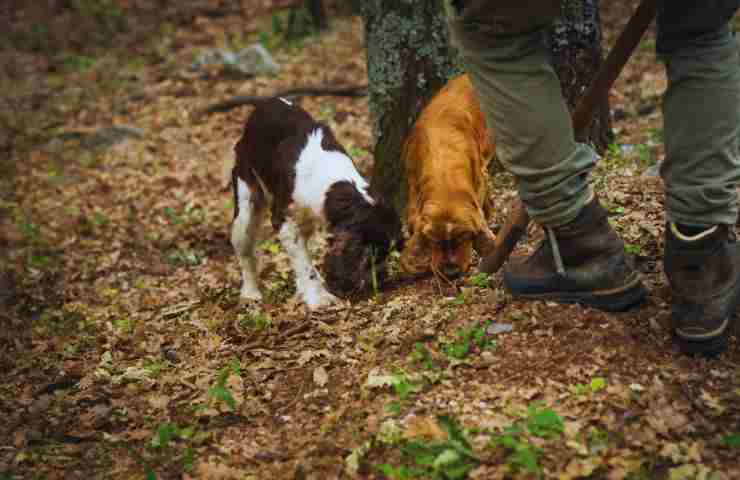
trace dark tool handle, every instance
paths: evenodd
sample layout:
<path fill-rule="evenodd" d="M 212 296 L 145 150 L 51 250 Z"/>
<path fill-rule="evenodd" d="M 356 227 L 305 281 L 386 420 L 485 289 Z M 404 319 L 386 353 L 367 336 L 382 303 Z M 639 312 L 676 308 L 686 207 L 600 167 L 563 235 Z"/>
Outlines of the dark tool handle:
<path fill-rule="evenodd" d="M 524 206 L 518 196 L 511 202 L 510 209 L 503 226 L 496 236 L 492 252 L 480 261 L 479 270 L 482 272 L 492 274 L 499 270 L 509 257 L 518 242 L 526 231 L 530 220 L 529 216 Z"/>

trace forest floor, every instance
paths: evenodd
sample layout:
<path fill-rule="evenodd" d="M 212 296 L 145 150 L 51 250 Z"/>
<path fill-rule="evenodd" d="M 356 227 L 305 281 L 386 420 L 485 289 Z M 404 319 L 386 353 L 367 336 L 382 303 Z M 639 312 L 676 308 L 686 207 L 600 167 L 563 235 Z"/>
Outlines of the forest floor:
<path fill-rule="evenodd" d="M 320 314 L 309 314 L 289 298 L 295 289 L 286 257 L 273 237 L 260 245 L 267 302 L 260 310 L 238 307 L 239 272 L 227 237 L 234 204 L 222 178 L 222 166 L 251 108 L 200 116 L 203 107 L 236 94 L 263 95 L 302 85 L 358 85 L 367 82 L 361 20 L 332 14 L 330 31 L 288 44 L 282 41 L 268 2 L 161 2 L 134 0 L 126 2 L 41 2 L 56 12 L 0 6 L 0 25 L 7 36 L 0 53 L 0 479 L 165 479 L 494 478 L 740 479 L 740 350 L 734 338 L 728 352 L 711 361 L 679 355 L 667 329 L 670 295 L 662 272 L 663 192 L 659 178 L 642 174 L 662 157 L 660 99 L 666 80 L 654 53 L 654 33 L 645 38 L 611 94 L 616 139 L 592 176 L 651 291 L 644 305 L 627 313 L 611 314 L 577 306 L 514 301 L 501 289 L 501 277 L 472 274 L 441 292 L 431 279 L 408 282 L 397 273 L 389 286 L 370 299 Z M 364 172 L 372 166 L 367 98 L 304 97 L 298 103 L 330 126 Z M 214 47 L 244 46 L 259 39 L 266 43 L 283 69 L 278 75 L 242 80 L 225 78 L 216 70 L 194 73 L 187 68 L 199 52 Z M 604 2 L 605 47 L 609 48 L 635 2 Z M 510 177 L 492 178 L 494 202 L 501 207 L 491 222 L 500 224 L 513 191 Z M 96 131 L 112 125 L 131 125 L 128 139 L 109 147 Z M 530 251 L 541 236 L 534 228 L 518 250 Z"/>

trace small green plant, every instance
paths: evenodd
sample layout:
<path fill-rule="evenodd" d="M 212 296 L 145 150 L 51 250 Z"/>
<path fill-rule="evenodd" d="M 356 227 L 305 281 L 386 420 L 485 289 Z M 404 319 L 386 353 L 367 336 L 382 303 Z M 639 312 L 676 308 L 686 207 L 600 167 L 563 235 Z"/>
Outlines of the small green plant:
<path fill-rule="evenodd" d="M 170 253 L 166 258 L 169 263 L 176 266 L 184 265 L 185 266 L 196 266 L 200 264 L 200 259 L 197 254 L 193 251 L 189 249 L 179 249 Z"/>
<path fill-rule="evenodd" d="M 526 414 L 523 420 L 514 423 L 504 429 L 502 433 L 493 437 L 490 442 L 490 446 L 494 448 L 504 448 L 507 453 L 507 463 L 513 471 L 523 471 L 541 477 L 541 469 L 539 465 L 539 458 L 541 454 L 541 450 L 532 444 L 527 437 L 529 435 L 544 439 L 550 439 L 558 437 L 563 433 L 564 425 L 561 417 L 551 409 L 542 407 L 539 403 L 534 403 L 528 407 Z"/>
<path fill-rule="evenodd" d="M 641 255 L 642 253 L 642 247 L 639 245 L 626 243 L 625 246 L 625 251 L 630 254 L 635 255 Z"/>
<path fill-rule="evenodd" d="M 641 49 L 650 50 L 654 50 L 656 44 L 654 39 L 645 39 L 640 43 L 640 47 Z"/>
<path fill-rule="evenodd" d="M 208 397 L 211 403 L 214 404 L 224 403 L 229 406 L 232 410 L 236 410 L 236 401 L 226 385 L 229 377 L 233 374 L 237 376 L 241 376 L 241 366 L 239 361 L 234 359 L 230 364 L 222 368 L 218 373 L 215 385 L 208 391 Z"/>
<path fill-rule="evenodd" d="M 461 306 L 465 304 L 467 300 L 467 296 L 464 292 L 460 292 L 455 298 L 450 301 L 450 305 L 459 306 Z"/>
<path fill-rule="evenodd" d="M 265 240 L 258 245 L 258 249 L 267 253 L 276 254 L 280 252 L 281 248 L 279 243 L 269 240 Z"/>
<path fill-rule="evenodd" d="M 399 397 L 401 400 L 405 400 L 413 393 L 419 392 L 422 388 L 421 384 L 413 382 L 401 371 L 396 371 L 391 377 L 391 385 L 394 391 Z"/>
<path fill-rule="evenodd" d="M 168 446 L 170 442 L 174 440 L 179 435 L 179 429 L 176 424 L 168 423 L 164 423 L 159 425 L 150 443 L 153 448 L 164 448 Z"/>
<path fill-rule="evenodd" d="M 38 239 L 40 231 L 39 226 L 31 222 L 23 221 L 19 224 L 19 228 L 21 232 L 26 238 L 28 240 L 32 241 Z"/>
<path fill-rule="evenodd" d="M 642 166 L 649 166 L 654 164 L 655 160 L 650 146 L 646 144 L 638 144 L 636 147 L 636 152 L 637 150 L 639 160 Z"/>
<path fill-rule="evenodd" d="M 186 442 L 192 439 L 195 433 L 195 429 L 191 426 L 181 427 L 174 423 L 161 423 L 157 428 L 149 444 L 150 448 L 157 452 L 155 459 L 158 457 L 171 456 L 171 448 L 177 439 Z M 183 469 L 186 473 L 192 471 L 194 464 L 194 449 L 189 445 L 185 447 L 182 455 Z M 157 478 L 156 473 L 150 468 L 146 468 L 146 478 Z"/>
<path fill-rule="evenodd" d="M 272 320 L 270 316 L 266 314 L 261 312 L 255 313 L 247 313 L 240 319 L 239 323 L 242 328 L 246 328 L 253 329 L 259 331 L 264 330 L 272 326 Z"/>
<path fill-rule="evenodd" d="M 402 407 L 401 402 L 397 401 L 393 401 L 388 403 L 385 407 L 386 412 L 390 415 L 395 417 L 400 416 Z"/>
<path fill-rule="evenodd" d="M 83 72 L 91 68 L 95 65 L 96 61 L 95 59 L 82 55 L 69 55 L 63 57 L 60 61 L 65 68 L 69 70 Z"/>
<path fill-rule="evenodd" d="M 619 144 L 615 143 L 610 143 L 607 148 L 607 151 L 609 155 L 614 156 L 620 156 L 622 152 L 621 153 L 621 148 Z"/>
<path fill-rule="evenodd" d="M 606 379 L 602 377 L 594 377 L 589 384 L 576 384 L 571 386 L 570 389 L 571 393 L 578 395 L 583 395 L 591 393 L 596 393 L 606 388 Z"/>
<path fill-rule="evenodd" d="M 472 327 L 459 329 L 456 336 L 458 340 L 451 342 L 441 344 L 441 349 L 447 357 L 458 360 L 462 360 L 467 357 L 473 347 L 477 347 L 480 349 L 490 348 L 495 346 L 495 341 L 487 337 L 485 325 L 476 324 Z"/>
<path fill-rule="evenodd" d="M 590 453 L 598 454 L 608 449 L 609 445 L 609 434 L 607 431 L 594 427 L 593 427 L 588 431 L 587 442 Z"/>
<path fill-rule="evenodd" d="M 740 434 L 732 434 L 724 437 L 723 441 L 726 446 L 730 448 L 736 449 L 740 449 Z"/>
<path fill-rule="evenodd" d="M 651 142 L 655 144 L 661 143 L 663 140 L 663 130 L 660 128 L 651 128 L 647 130 L 647 133 Z"/>
<path fill-rule="evenodd" d="M 352 158 L 355 159 L 359 157 L 368 156 L 370 155 L 370 152 L 369 152 L 365 149 L 361 147 L 355 146 L 351 146 L 349 149 L 349 153 Z"/>
<path fill-rule="evenodd" d="M 144 365 L 143 368 L 147 373 L 150 377 L 154 378 L 158 376 L 162 371 L 165 367 L 164 363 L 160 361 L 156 360 L 147 360 Z"/>
<path fill-rule="evenodd" d="M 484 272 L 480 272 L 470 277 L 470 283 L 474 286 L 482 288 L 487 288 L 490 284 L 490 275 Z"/>
<path fill-rule="evenodd" d="M 548 408 L 543 408 L 536 403 L 529 406 L 527 414 L 526 423 L 528 431 L 533 435 L 540 438 L 553 438 L 563 433 L 564 425 L 561 417 L 555 412 Z"/>
<path fill-rule="evenodd" d="M 624 207 L 617 205 L 609 205 L 609 213 L 612 215 L 622 215 L 626 212 L 625 211 Z"/>
<path fill-rule="evenodd" d="M 463 431 L 453 418 L 448 416 L 439 416 L 437 420 L 439 425 L 446 434 L 447 439 L 430 441 L 420 440 L 402 440 L 399 445 L 404 463 L 403 465 L 395 466 L 388 464 L 377 465 L 377 470 L 392 479 L 403 480 L 421 477 L 442 480 L 457 480 L 466 478 L 468 473 L 478 465 L 479 461 L 474 454 L 470 444 Z"/>
<path fill-rule="evenodd" d="M 28 257 L 27 262 L 29 268 L 33 268 L 40 269 L 47 267 L 52 262 L 52 258 L 47 255 L 37 255 L 33 254 Z"/>
<path fill-rule="evenodd" d="M 131 319 L 127 317 L 123 317 L 121 318 L 116 318 L 112 322 L 116 329 L 120 331 L 125 334 L 131 333 L 133 330 L 133 323 Z"/>
<path fill-rule="evenodd" d="M 183 222 L 178 212 L 173 208 L 171 207 L 164 207 L 163 212 L 168 219 L 169 219 L 171 223 L 177 225 Z"/>
<path fill-rule="evenodd" d="M 415 343 L 413 352 L 411 354 L 411 360 L 416 363 L 420 363 L 425 370 L 433 370 L 437 368 L 434 362 L 430 353 L 424 344 L 420 342 Z"/>
<path fill-rule="evenodd" d="M 541 474 L 539 463 L 539 457 L 541 454 L 541 450 L 534 446 L 523 436 L 523 432 L 521 428 L 515 426 L 511 426 L 504 429 L 502 434 L 491 439 L 490 446 L 494 448 L 504 448 L 507 452 L 507 464 L 513 471 L 524 471 L 535 475 L 539 478 Z"/>
<path fill-rule="evenodd" d="M 371 283 L 374 298 L 378 298 L 380 294 L 379 285 L 379 280 L 377 271 L 376 266 L 376 260 L 377 256 L 375 248 L 371 246 L 370 251 Z"/>

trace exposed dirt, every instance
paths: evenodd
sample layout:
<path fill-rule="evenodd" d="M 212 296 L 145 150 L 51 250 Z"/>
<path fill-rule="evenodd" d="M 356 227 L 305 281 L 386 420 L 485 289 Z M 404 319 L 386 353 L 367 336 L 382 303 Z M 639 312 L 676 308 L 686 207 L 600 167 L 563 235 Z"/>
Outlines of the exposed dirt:
<path fill-rule="evenodd" d="M 292 45 L 280 44 L 270 12 L 274 2 L 159 2 L 136 0 L 113 2 L 51 2 L 56 14 L 19 7 L 0 7 L 9 41 L 0 46 L 0 149 L 0 439 L 0 478 L 196 478 L 243 479 L 410 478 L 416 473 L 425 478 L 493 478 L 740 479 L 740 351 L 734 338 L 729 352 L 714 360 L 685 358 L 674 349 L 667 326 L 670 297 L 661 268 L 663 218 L 661 181 L 641 174 L 662 157 L 660 99 L 666 80 L 653 52 L 653 34 L 644 40 L 611 96 L 617 140 L 592 176 L 651 291 L 646 304 L 628 313 L 610 314 L 577 306 L 512 301 L 500 288 L 501 278 L 471 275 L 452 286 L 402 277 L 392 264 L 387 285 L 376 296 L 319 314 L 309 314 L 292 300 L 293 276 L 274 237 L 260 245 L 265 303 L 261 309 L 238 307 L 239 272 L 227 238 L 233 203 L 220 170 L 251 108 L 198 117 L 204 107 L 234 94 L 262 95 L 299 85 L 359 85 L 367 82 L 360 20 L 331 13 L 331 31 Z M 197 53 L 213 46 L 242 46 L 260 38 L 268 42 L 283 70 L 278 76 L 242 80 L 224 79 L 216 70 L 194 74 L 187 69 Z M 371 139 L 366 98 L 302 98 L 299 104 L 330 126 L 364 172 L 369 171 Z M 103 126 L 132 125 L 144 132 L 110 148 L 92 145 L 88 133 Z M 611 43 L 634 2 L 603 2 L 606 47 Z M 501 222 L 513 193 L 509 177 L 493 178 L 496 221 Z M 104 5 L 77 23 L 71 5 Z M 541 234 L 533 229 L 518 252 L 532 250 Z"/>

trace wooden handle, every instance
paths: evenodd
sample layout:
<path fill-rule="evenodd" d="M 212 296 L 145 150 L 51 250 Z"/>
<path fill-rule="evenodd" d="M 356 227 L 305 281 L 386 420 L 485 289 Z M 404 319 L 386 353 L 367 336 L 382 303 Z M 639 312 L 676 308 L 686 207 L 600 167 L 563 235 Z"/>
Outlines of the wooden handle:
<path fill-rule="evenodd" d="M 518 242 L 526 231 L 530 220 L 529 216 L 521 200 L 517 196 L 512 203 L 504 225 L 498 233 L 494 242 L 493 251 L 480 262 L 479 270 L 485 273 L 492 274 L 499 270 L 509 257 Z"/>

